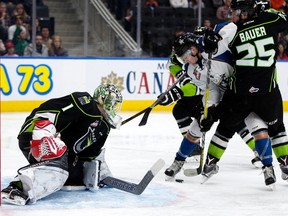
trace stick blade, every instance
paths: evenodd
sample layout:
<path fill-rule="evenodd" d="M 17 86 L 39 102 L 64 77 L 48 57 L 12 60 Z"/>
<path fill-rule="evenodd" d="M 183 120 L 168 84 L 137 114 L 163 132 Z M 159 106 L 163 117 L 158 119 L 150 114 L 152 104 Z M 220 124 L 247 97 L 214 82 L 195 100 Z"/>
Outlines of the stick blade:
<path fill-rule="evenodd" d="M 139 195 L 143 193 L 143 192 L 152 180 L 160 170 L 164 167 L 165 163 L 163 159 L 158 159 L 154 164 L 147 172 L 139 184 L 137 184 L 119 179 L 109 176 L 103 179 L 102 182 L 102 183 L 106 185 L 126 192 L 131 193 L 135 195 Z"/>
<path fill-rule="evenodd" d="M 149 107 L 145 112 L 139 124 L 139 126 L 143 126 L 146 125 L 149 115 L 152 110 L 153 109 Z"/>

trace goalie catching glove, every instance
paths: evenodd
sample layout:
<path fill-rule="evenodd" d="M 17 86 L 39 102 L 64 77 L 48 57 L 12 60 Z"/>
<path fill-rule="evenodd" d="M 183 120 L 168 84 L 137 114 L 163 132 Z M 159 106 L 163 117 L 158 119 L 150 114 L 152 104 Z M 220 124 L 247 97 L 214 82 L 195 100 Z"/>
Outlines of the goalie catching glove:
<path fill-rule="evenodd" d="M 181 89 L 178 87 L 176 86 L 169 91 L 167 93 L 163 98 L 160 104 L 161 105 L 165 106 L 170 105 L 176 101 L 182 98 L 183 97 L 183 93 Z M 161 95 L 160 96 L 161 98 Z"/>
<path fill-rule="evenodd" d="M 58 158 L 62 156 L 65 152 L 67 148 L 67 147 L 64 142 L 60 139 L 60 134 L 56 133 L 56 129 L 53 123 L 48 120 L 39 120 L 34 123 L 35 125 L 33 132 L 32 131 L 31 152 L 32 156 L 39 162 L 45 160 Z"/>

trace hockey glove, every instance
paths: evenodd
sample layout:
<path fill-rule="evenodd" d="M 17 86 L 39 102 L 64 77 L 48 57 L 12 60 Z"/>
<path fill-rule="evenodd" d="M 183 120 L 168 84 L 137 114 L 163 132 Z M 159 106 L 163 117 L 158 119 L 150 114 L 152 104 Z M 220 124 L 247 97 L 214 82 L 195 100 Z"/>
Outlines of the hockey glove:
<path fill-rule="evenodd" d="M 38 162 L 46 160 L 58 158 L 62 156 L 65 152 L 67 148 L 65 144 L 61 139 L 59 133 L 56 133 L 56 128 L 53 123 L 48 120 L 39 120 L 35 122 L 34 121 L 35 126 L 32 132 L 32 139 L 30 145 L 30 150 L 32 155 Z"/>
<path fill-rule="evenodd" d="M 199 123 L 200 128 L 201 132 L 205 132 L 209 131 L 214 123 L 214 122 L 218 121 L 219 118 L 217 108 L 218 107 L 212 106 L 208 108 L 208 114 L 207 118 L 204 118 L 204 110 L 202 111 L 203 115 L 202 113 Z"/>
<path fill-rule="evenodd" d="M 169 70 L 174 77 L 179 78 L 180 74 L 182 74 L 183 73 L 182 68 L 183 64 L 182 63 L 178 61 L 177 57 L 176 57 L 174 53 L 173 56 L 172 54 L 170 60 L 171 64 L 169 66 Z"/>
<path fill-rule="evenodd" d="M 159 104 L 165 106 L 170 105 L 176 101 L 182 98 L 183 97 L 183 93 L 181 89 L 176 86 L 170 90 L 163 98 L 161 103 Z"/>
<path fill-rule="evenodd" d="M 200 26 L 196 27 L 193 33 L 195 35 L 198 37 L 200 37 L 204 35 L 208 29 L 206 28 L 208 27 L 198 27 Z"/>
<path fill-rule="evenodd" d="M 222 38 L 219 34 L 211 30 L 207 30 L 204 36 L 203 41 L 203 47 L 205 52 L 208 53 L 216 53 L 218 49 L 218 42 L 223 39 Z"/>

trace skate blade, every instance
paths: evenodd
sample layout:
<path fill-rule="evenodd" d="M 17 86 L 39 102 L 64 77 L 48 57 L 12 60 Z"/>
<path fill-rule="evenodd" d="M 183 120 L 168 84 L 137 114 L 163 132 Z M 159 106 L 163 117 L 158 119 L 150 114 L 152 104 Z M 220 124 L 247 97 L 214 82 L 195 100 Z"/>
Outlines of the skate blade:
<path fill-rule="evenodd" d="M 277 184 L 273 183 L 269 185 L 267 185 L 267 186 L 269 190 L 274 191 L 276 190 L 276 185 Z"/>
<path fill-rule="evenodd" d="M 202 179 L 201 184 L 203 184 L 207 182 L 212 176 L 211 174 L 208 178 L 208 176 L 202 175 Z"/>
<path fill-rule="evenodd" d="M 23 199 L 22 197 L 14 196 L 14 199 L 11 199 L 9 195 L 10 194 L 2 193 L 1 194 L 2 202 L 5 203 L 11 204 L 15 205 L 22 206 L 26 205 L 27 201 L 28 200 Z"/>
<path fill-rule="evenodd" d="M 174 182 L 175 181 L 175 177 L 173 177 L 165 175 L 165 181 L 170 182 Z"/>

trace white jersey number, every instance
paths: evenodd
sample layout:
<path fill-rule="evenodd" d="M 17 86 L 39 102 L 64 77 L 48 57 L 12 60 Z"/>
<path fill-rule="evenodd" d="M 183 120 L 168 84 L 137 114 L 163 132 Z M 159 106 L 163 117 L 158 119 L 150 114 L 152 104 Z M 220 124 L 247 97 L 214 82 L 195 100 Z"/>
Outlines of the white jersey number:
<path fill-rule="evenodd" d="M 275 49 L 265 50 L 265 46 L 272 44 L 274 44 L 274 41 L 272 37 L 271 37 L 260 40 L 254 41 L 254 44 L 250 43 L 247 43 L 236 47 L 238 54 L 242 52 L 248 52 L 247 56 L 246 54 L 242 59 L 236 61 L 236 65 L 238 66 L 263 67 L 269 67 L 274 63 Z M 262 59 L 259 59 L 264 57 L 269 57 L 268 60 L 260 60 Z"/>

